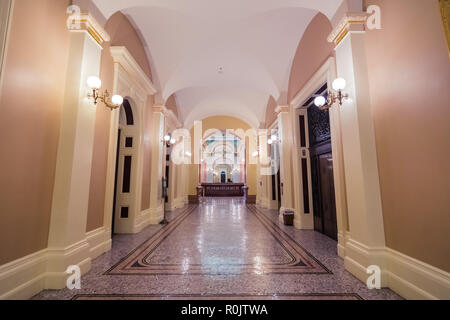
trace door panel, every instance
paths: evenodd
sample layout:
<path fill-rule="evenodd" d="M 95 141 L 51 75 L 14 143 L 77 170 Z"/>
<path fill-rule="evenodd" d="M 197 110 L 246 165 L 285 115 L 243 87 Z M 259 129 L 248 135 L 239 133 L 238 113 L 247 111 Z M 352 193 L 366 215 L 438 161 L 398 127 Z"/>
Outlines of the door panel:
<path fill-rule="evenodd" d="M 335 194 L 334 189 L 333 166 L 332 153 L 327 153 L 329 154 L 319 155 L 320 179 L 320 191 L 321 197 L 322 211 L 323 233 L 327 235 L 332 238 L 337 240 L 337 224 L 336 213 Z"/>

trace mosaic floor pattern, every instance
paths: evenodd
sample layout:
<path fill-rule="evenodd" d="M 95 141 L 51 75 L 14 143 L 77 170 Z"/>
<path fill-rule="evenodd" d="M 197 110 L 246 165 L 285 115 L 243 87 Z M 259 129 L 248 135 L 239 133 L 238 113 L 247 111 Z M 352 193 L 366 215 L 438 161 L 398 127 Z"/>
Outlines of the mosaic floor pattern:
<path fill-rule="evenodd" d="M 314 231 L 299 230 L 279 224 L 277 212 L 248 205 L 240 198 L 210 198 L 198 206 L 191 206 L 165 214 L 169 222 L 165 225 L 151 225 L 137 235 L 114 235 L 112 250 L 93 260 L 91 271 L 81 278 L 81 290 L 45 290 L 33 298 L 39 300 L 216 300 L 323 300 L 402 299 L 389 289 L 371 290 L 345 270 L 342 259 L 337 256 L 337 242 Z"/>
<path fill-rule="evenodd" d="M 214 213 L 207 207 L 190 206 L 163 228 L 159 231 L 106 273 L 112 275 L 129 274 L 137 275 L 148 274 L 171 275 L 187 274 L 206 275 L 219 275 L 253 273 L 258 274 L 332 273 L 316 259 L 254 206 L 234 206 L 220 205 L 212 210 L 218 211 L 218 217 L 213 217 Z"/>

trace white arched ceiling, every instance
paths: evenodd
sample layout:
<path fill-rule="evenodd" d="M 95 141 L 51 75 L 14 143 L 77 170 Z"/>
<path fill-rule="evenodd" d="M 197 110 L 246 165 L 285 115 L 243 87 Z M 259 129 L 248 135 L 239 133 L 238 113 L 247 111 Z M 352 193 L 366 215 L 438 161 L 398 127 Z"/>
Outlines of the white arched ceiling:
<path fill-rule="evenodd" d="M 343 0 L 233 0 L 221 1 L 199 0 L 93 0 L 107 19 L 120 9 L 138 29 L 151 54 L 153 73 L 161 87 L 160 91 L 164 100 L 168 99 L 172 94 L 176 94 L 181 119 L 188 128 L 196 120 L 201 120 L 208 116 L 223 115 L 238 117 L 255 127 L 264 122 L 266 105 L 270 95 L 277 100 L 283 92 L 287 92 L 291 66 L 298 45 L 308 25 L 317 13 L 322 12 L 331 19 Z M 223 73 L 218 72 L 218 67 L 223 67 Z"/>

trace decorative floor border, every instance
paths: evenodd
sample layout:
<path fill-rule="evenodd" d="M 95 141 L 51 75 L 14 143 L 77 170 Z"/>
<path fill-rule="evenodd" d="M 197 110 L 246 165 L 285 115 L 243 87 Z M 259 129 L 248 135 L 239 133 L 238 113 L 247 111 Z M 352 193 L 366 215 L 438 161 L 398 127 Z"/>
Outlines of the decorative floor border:
<path fill-rule="evenodd" d="M 252 300 L 261 300 L 265 301 L 274 300 L 298 300 L 296 301 L 305 300 L 364 300 L 362 297 L 355 293 L 306 293 L 304 294 L 285 294 L 263 295 L 239 294 L 232 294 L 228 295 L 224 294 L 218 295 L 184 294 L 84 294 L 76 295 L 70 300 L 159 300 L 157 301 L 164 300 L 170 301 L 177 300 L 194 300 L 198 301 L 225 300 L 233 301 Z"/>
<path fill-rule="evenodd" d="M 280 247 L 291 259 L 285 263 L 268 263 L 256 266 L 253 264 L 235 264 L 225 265 L 227 272 L 223 272 L 216 266 L 211 266 L 199 264 L 191 264 L 188 270 L 184 269 L 181 264 L 152 264 L 147 260 L 155 251 L 198 207 L 196 204 L 188 207 L 175 218 L 144 242 L 104 273 L 106 275 L 138 275 L 142 276 L 149 275 L 230 275 L 253 274 L 332 274 L 332 272 L 328 269 L 310 253 L 264 214 L 257 209 L 255 205 L 246 205 L 247 212 L 252 213 L 262 225 L 273 237 L 278 243 Z"/>

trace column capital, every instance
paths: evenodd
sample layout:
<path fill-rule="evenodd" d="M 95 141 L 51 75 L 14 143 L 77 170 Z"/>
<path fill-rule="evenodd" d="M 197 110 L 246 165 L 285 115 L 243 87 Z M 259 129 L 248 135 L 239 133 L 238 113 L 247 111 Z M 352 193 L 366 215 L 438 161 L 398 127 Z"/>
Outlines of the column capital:
<path fill-rule="evenodd" d="M 155 113 L 160 113 L 164 115 L 165 115 L 165 112 L 167 112 L 167 108 L 163 105 L 155 105 L 152 107 L 152 111 Z"/>
<path fill-rule="evenodd" d="M 275 110 L 275 112 L 278 116 L 281 113 L 288 113 L 290 108 L 289 105 L 279 105 Z"/>
<path fill-rule="evenodd" d="M 169 125 L 177 129 L 183 127 L 182 123 L 180 122 L 172 110 L 168 109 L 165 105 L 154 105 L 152 108 L 154 113 L 159 113 L 163 115 L 169 122 Z"/>
<path fill-rule="evenodd" d="M 345 15 L 340 21 L 327 38 L 328 42 L 333 43 L 337 47 L 341 41 L 345 38 L 348 33 L 354 32 L 365 33 L 365 24 L 368 17 L 368 14 L 364 12 L 350 12 L 345 14 Z"/>
<path fill-rule="evenodd" d="M 72 32 L 84 32 L 88 33 L 95 42 L 102 46 L 104 42 L 110 42 L 110 36 L 97 20 L 89 13 L 75 13 L 70 15 L 67 21 L 67 28 Z"/>

